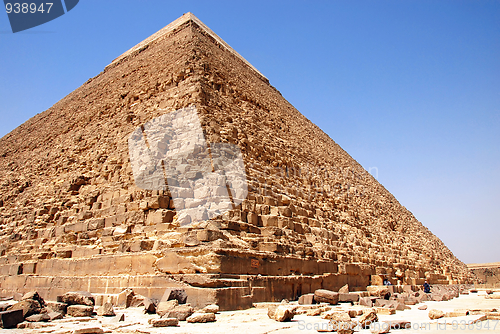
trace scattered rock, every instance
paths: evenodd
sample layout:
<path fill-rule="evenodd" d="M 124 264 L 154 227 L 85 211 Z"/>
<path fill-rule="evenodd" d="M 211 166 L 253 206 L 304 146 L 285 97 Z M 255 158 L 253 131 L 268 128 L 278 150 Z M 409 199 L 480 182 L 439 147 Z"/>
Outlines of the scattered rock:
<path fill-rule="evenodd" d="M 428 313 L 428 317 L 432 320 L 438 319 L 444 317 L 445 315 L 445 313 L 443 311 L 435 309 L 430 309 Z"/>
<path fill-rule="evenodd" d="M 177 300 L 172 300 L 168 301 L 161 301 L 156 308 L 156 313 L 161 316 L 164 316 L 164 314 L 178 306 L 179 304 Z"/>
<path fill-rule="evenodd" d="M 115 314 L 112 303 L 106 302 L 102 305 L 102 306 L 98 308 L 97 313 L 98 316 L 115 316 Z"/>
<path fill-rule="evenodd" d="M 317 302 L 322 303 L 320 302 L 325 302 L 329 303 L 333 305 L 338 303 L 339 299 L 339 294 L 336 292 L 331 291 L 322 289 L 319 289 L 315 291 L 314 296 L 314 300 Z"/>
<path fill-rule="evenodd" d="M 22 309 L 17 309 L 13 310 L 9 310 L 0 312 L 0 327 L 5 329 L 16 328 L 18 324 L 23 322 L 24 318 Z"/>
<path fill-rule="evenodd" d="M 75 317 L 88 317 L 92 315 L 93 311 L 93 306 L 79 305 L 69 305 L 67 309 L 67 315 Z"/>
<path fill-rule="evenodd" d="M 367 310 L 362 314 L 358 320 L 358 322 L 361 328 L 369 328 L 371 324 L 376 322 L 378 321 L 378 317 L 376 312 L 374 309 L 370 309 L 368 310 Z"/>
<path fill-rule="evenodd" d="M 146 298 L 143 299 L 144 311 L 145 313 L 150 314 L 155 314 L 156 312 L 156 306 L 152 300 L 146 297 Z"/>
<path fill-rule="evenodd" d="M 294 308 L 290 306 L 286 305 L 280 305 L 273 310 L 275 311 L 270 313 L 268 309 L 268 316 L 276 321 L 281 322 L 290 321 L 294 316 L 295 315 Z"/>
<path fill-rule="evenodd" d="M 372 307 L 373 305 L 372 299 L 369 297 L 361 297 L 359 300 L 359 305 L 363 306 Z"/>
<path fill-rule="evenodd" d="M 213 313 L 215 314 L 219 312 L 219 306 L 215 304 L 211 304 L 204 307 L 201 311 L 201 312 L 206 313 Z"/>
<path fill-rule="evenodd" d="M 192 323 L 200 323 L 213 322 L 217 319 L 216 318 L 214 313 L 194 313 L 186 319 L 187 322 Z"/>
<path fill-rule="evenodd" d="M 489 295 L 493 294 L 493 291 L 491 290 L 487 290 L 485 291 L 487 295 Z"/>
<path fill-rule="evenodd" d="M 427 310 L 428 306 L 424 304 L 424 305 L 419 306 L 418 309 L 419 310 Z"/>
<path fill-rule="evenodd" d="M 151 323 L 153 327 L 162 327 L 177 326 L 179 321 L 177 318 L 162 318 L 158 319 L 151 319 Z"/>
<path fill-rule="evenodd" d="M 348 312 L 336 310 L 332 310 L 327 312 L 322 313 L 321 318 L 331 320 L 332 324 L 340 321 L 350 321 L 351 318 Z"/>
<path fill-rule="evenodd" d="M 191 306 L 187 305 L 179 305 L 168 311 L 161 317 L 168 318 L 175 318 L 179 320 L 179 321 L 183 321 L 185 320 L 194 313 L 194 309 Z"/>
<path fill-rule="evenodd" d="M 82 291 L 78 291 L 80 292 L 68 292 L 61 296 L 57 296 L 57 301 L 60 302 L 65 303 L 69 305 L 79 305 L 94 306 L 95 304 L 95 300 L 93 296 L 88 292 Z"/>

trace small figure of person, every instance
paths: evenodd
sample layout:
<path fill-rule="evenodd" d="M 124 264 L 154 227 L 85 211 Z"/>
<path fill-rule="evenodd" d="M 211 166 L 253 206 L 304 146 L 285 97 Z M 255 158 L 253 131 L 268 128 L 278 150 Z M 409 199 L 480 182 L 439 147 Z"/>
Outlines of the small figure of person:
<path fill-rule="evenodd" d="M 383 283 L 385 286 L 389 286 L 392 285 L 390 281 L 389 282 L 388 278 L 384 278 Z"/>
<path fill-rule="evenodd" d="M 429 293 L 431 292 L 430 288 L 431 288 L 428 282 L 426 280 L 423 285 L 424 291 L 425 293 Z"/>

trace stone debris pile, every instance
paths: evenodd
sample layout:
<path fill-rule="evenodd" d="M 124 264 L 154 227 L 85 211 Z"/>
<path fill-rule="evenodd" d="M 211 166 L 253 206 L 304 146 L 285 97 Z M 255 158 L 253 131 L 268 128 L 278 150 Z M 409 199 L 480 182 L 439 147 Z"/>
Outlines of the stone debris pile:
<path fill-rule="evenodd" d="M 116 311 L 131 308 L 141 308 L 143 314 L 148 315 L 148 323 L 153 327 L 178 326 L 180 321 L 185 321 L 189 323 L 203 323 L 216 321 L 216 315 L 219 311 L 219 305 L 210 304 L 202 308 L 195 308 L 186 302 L 186 297 L 182 290 L 171 290 L 168 296 L 171 300 L 163 301 L 153 300 L 135 293 L 132 289 L 125 289 L 114 298 L 107 298 L 114 301 L 115 305 L 109 301 L 104 301 L 101 306 L 96 306 L 94 296 L 87 291 L 69 292 L 57 297 L 57 301 L 46 301 L 36 292 L 29 292 L 16 301 L 11 298 L 2 298 L 5 300 L 0 305 L 0 328 L 6 328 L 33 329 L 48 326 L 52 323 L 56 324 L 58 320 L 69 320 L 73 319 L 78 323 L 84 323 L 96 318 L 111 319 L 102 321 L 106 324 L 111 324 L 113 328 L 134 325 L 130 323 L 126 325 L 117 325 L 117 323 L 124 322 L 125 318 L 123 313 Z M 103 333 L 103 328 L 92 328 L 92 330 L 85 328 L 75 329 L 75 333 Z"/>

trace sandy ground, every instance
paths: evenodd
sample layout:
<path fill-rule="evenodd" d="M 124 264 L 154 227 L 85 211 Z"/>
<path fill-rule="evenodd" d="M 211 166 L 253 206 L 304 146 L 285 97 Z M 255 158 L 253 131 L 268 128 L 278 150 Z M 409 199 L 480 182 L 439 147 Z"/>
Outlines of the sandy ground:
<path fill-rule="evenodd" d="M 229 311 L 217 313 L 217 322 L 201 324 L 192 324 L 185 322 L 179 322 L 179 326 L 175 327 L 154 328 L 147 323 L 149 319 L 159 317 L 155 315 L 144 315 L 141 308 L 120 309 L 116 307 L 115 311 L 118 316 L 124 313 L 126 321 L 118 322 L 118 317 L 67 318 L 47 323 L 41 323 L 40 328 L 26 329 L 14 329 L 8 330 L 0 329 L 0 333 L 52 333 L 57 334 L 72 333 L 74 329 L 83 328 L 99 327 L 108 333 L 154 333 L 195 334 L 221 333 L 256 334 L 303 334 L 318 333 L 317 328 L 324 325 L 328 322 L 317 316 L 296 315 L 292 321 L 279 323 L 268 318 L 266 308 L 256 308 L 240 311 Z M 411 329 L 399 330 L 391 330 L 391 333 L 423 333 L 427 334 L 444 333 L 500 333 L 500 321 L 492 320 L 482 321 L 472 325 L 465 325 L 469 322 L 479 318 L 478 315 L 450 318 L 443 318 L 431 321 L 427 315 L 429 309 L 438 309 L 447 312 L 459 309 L 478 310 L 496 309 L 500 311 L 500 299 L 485 299 L 485 293 L 481 291 L 477 294 L 463 295 L 447 302 L 427 302 L 411 306 L 411 310 L 399 311 L 393 315 L 379 315 L 379 321 L 386 321 L 405 320 L 411 322 Z M 350 309 L 363 307 L 344 304 L 343 308 Z M 423 304 L 428 304 L 428 310 L 417 310 Z M 370 330 L 359 330 L 355 333 L 365 334 L 370 333 Z"/>

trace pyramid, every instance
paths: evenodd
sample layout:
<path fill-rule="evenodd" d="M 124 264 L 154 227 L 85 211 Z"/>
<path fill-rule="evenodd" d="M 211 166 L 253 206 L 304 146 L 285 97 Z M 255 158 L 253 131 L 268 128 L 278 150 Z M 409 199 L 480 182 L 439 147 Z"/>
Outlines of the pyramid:
<path fill-rule="evenodd" d="M 395 284 L 421 285 L 426 278 L 433 284 L 453 284 L 469 282 L 467 267 L 380 184 L 336 143 L 285 100 L 263 75 L 192 14 L 188 13 L 118 57 L 100 73 L 47 110 L 33 117 L 0 140 L 0 297 L 37 290 L 43 298 L 51 300 L 67 291 L 85 290 L 95 294 L 97 303 L 113 298 L 126 287 L 151 298 L 161 299 L 167 289 L 184 289 L 192 306 L 201 306 L 216 302 L 224 310 L 249 308 L 253 302 L 291 300 L 320 288 L 335 290 L 346 284 L 356 291 L 379 283 L 386 276 Z"/>

